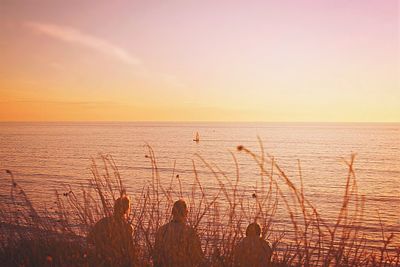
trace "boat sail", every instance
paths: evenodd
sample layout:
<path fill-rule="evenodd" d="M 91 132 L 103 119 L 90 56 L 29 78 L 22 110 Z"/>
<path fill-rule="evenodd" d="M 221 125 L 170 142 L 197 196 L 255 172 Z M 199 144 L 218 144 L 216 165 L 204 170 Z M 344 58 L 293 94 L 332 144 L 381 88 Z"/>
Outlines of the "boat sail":
<path fill-rule="evenodd" d="M 194 141 L 197 143 L 200 141 L 199 133 L 197 131 L 195 137 L 193 140 Z"/>

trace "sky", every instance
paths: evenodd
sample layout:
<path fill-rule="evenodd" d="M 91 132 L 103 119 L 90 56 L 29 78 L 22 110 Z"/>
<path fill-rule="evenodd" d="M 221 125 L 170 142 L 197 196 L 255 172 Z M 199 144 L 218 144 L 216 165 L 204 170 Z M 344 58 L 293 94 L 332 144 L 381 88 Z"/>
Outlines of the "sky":
<path fill-rule="evenodd" d="M 400 122 L 400 9 L 398 0 L 340 0 L 208 1 L 108 1 L 0 0 L 0 121 L 254 121 L 277 122 Z"/>

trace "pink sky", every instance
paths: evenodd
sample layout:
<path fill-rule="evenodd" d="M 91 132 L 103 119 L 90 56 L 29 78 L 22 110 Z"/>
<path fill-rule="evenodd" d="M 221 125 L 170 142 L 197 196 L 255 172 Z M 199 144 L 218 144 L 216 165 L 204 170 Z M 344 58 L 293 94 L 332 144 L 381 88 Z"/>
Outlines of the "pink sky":
<path fill-rule="evenodd" d="M 253 121 L 400 121 L 399 44 L 399 3 L 394 0 L 370 0 L 292 1 L 277 1 L 151 1 L 134 2 L 130 1 L 78 1 L 74 2 L 38 1 L 3 1 L 0 5 L 0 120 L 100 120 Z"/>

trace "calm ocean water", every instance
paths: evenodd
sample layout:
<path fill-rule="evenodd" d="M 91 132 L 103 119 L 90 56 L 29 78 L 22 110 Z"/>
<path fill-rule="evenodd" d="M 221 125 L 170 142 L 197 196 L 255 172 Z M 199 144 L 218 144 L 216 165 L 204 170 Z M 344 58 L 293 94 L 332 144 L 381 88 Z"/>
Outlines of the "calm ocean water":
<path fill-rule="evenodd" d="M 380 233 L 379 215 L 388 232 L 400 233 L 400 124 L 303 124 L 229 123 L 0 123 L 0 169 L 9 169 L 13 171 L 17 179 L 37 205 L 49 202 L 54 197 L 54 189 L 60 189 L 63 183 L 78 187 L 90 177 L 90 159 L 101 153 L 109 153 L 114 157 L 130 194 L 138 194 L 151 176 L 150 164 L 146 156 L 146 143 L 152 146 L 156 154 L 162 177 L 170 179 L 174 162 L 176 160 L 176 173 L 180 174 L 182 180 L 192 180 L 192 158 L 201 165 L 195 154 L 199 154 L 209 162 L 218 166 L 234 179 L 234 164 L 229 151 L 233 152 L 239 161 L 242 183 L 252 189 L 259 178 L 256 165 L 250 157 L 235 150 L 238 145 L 243 145 L 257 152 L 260 151 L 257 135 L 263 142 L 266 152 L 274 156 L 289 176 L 298 181 L 297 159 L 301 160 L 302 171 L 306 196 L 315 203 L 324 217 L 334 217 L 339 207 L 347 172 L 343 159 L 350 159 L 351 152 L 357 154 L 355 168 L 360 194 L 366 195 L 365 224 L 371 233 Z M 204 172 L 199 175 L 204 185 L 212 190 L 217 184 L 210 173 Z M 1 185 L 5 189 L 7 176 L 3 170 L 0 175 Z M 192 140 L 195 132 L 200 134 L 201 141 L 197 144 Z"/>

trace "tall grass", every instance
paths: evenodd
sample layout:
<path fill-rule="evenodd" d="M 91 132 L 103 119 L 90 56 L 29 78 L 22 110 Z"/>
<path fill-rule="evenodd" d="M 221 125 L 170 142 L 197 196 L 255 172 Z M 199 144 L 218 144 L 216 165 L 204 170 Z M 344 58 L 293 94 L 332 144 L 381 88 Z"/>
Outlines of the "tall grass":
<path fill-rule="evenodd" d="M 256 221 L 262 226 L 262 237 L 270 241 L 273 249 L 273 266 L 400 266 L 400 248 L 393 243 L 394 233 L 385 233 L 383 225 L 380 247 L 369 247 L 362 231 L 363 224 L 364 198 L 358 194 L 356 177 L 353 166 L 355 158 L 353 154 L 346 163 L 348 172 L 343 190 L 342 204 L 338 208 L 338 215 L 335 221 L 324 219 L 315 205 L 307 199 L 304 188 L 300 160 L 298 164 L 299 181 L 287 175 L 274 158 L 265 152 L 260 141 L 260 153 L 256 153 L 243 146 L 238 146 L 237 150 L 252 158 L 256 164 L 259 177 L 255 187 L 250 190 L 242 185 L 239 164 L 233 152 L 232 159 L 236 167 L 233 178 L 216 166 L 197 154 L 192 161 L 193 180 L 189 183 L 184 183 L 174 167 L 170 177 L 161 177 L 153 149 L 147 145 L 147 157 L 152 170 L 147 184 L 143 186 L 140 192 L 127 192 L 116 163 L 110 155 L 103 155 L 98 159 L 92 161 L 91 170 L 92 174 L 87 187 L 76 188 L 72 185 L 55 192 L 56 212 L 35 208 L 24 191 L 19 185 L 12 172 L 7 170 L 7 175 L 10 180 L 10 191 L 9 198 L 1 203 L 0 220 L 0 261 L 5 266 L 85 266 L 90 262 L 85 237 L 92 226 L 103 217 L 111 215 L 114 201 L 123 194 L 132 194 L 132 209 L 129 221 L 134 229 L 132 237 L 135 245 L 136 266 L 151 266 L 155 235 L 158 228 L 171 219 L 171 209 L 174 201 L 180 198 L 186 199 L 189 210 L 188 223 L 197 231 L 202 243 L 202 247 L 211 266 L 233 266 L 233 250 L 243 236 L 248 223 Z M 202 179 L 214 179 L 218 189 L 204 188 Z M 291 222 L 283 229 L 279 222 L 285 220 Z M 198 172 L 199 168 L 209 170 L 206 172 Z"/>

